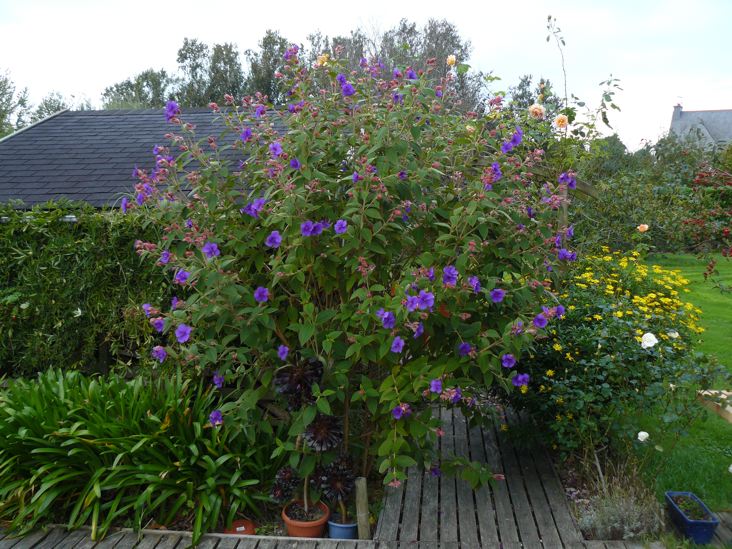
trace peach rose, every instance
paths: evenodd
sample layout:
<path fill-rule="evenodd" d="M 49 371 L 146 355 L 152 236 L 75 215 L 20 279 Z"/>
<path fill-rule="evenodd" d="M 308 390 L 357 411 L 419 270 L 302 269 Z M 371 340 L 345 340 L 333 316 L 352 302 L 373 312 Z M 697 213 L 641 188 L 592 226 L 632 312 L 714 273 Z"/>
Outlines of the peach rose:
<path fill-rule="evenodd" d="M 645 233 L 649 229 L 649 225 L 645 224 L 641 224 L 637 226 L 637 230 L 641 233 Z"/>
<path fill-rule="evenodd" d="M 536 103 L 529 107 L 529 113 L 532 118 L 539 120 L 543 119 L 546 111 L 544 106 Z"/>

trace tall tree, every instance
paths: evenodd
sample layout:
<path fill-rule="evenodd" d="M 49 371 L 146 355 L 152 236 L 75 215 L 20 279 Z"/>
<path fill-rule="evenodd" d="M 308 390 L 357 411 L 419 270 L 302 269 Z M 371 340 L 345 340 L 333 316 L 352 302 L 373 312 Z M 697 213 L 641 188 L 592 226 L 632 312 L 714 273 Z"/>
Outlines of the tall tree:
<path fill-rule="evenodd" d="M 161 108 L 172 95 L 175 80 L 162 69 L 158 71 L 151 69 L 147 69 L 140 74 L 106 88 L 102 95 L 103 107 L 107 109 L 156 108 Z"/>
<path fill-rule="evenodd" d="M 27 88 L 17 91 L 16 86 L 8 72 L 0 73 L 0 137 L 7 135 L 25 126 L 28 122 L 30 111 Z"/>
<path fill-rule="evenodd" d="M 249 71 L 245 85 L 245 94 L 260 92 L 267 95 L 272 103 L 279 104 L 283 102 L 285 98 L 278 81 L 274 75 L 277 69 L 281 66 L 285 52 L 290 43 L 287 39 L 280 35 L 277 31 L 267 30 L 259 45 L 259 50 L 249 50 L 245 52 L 249 65 Z"/>
<path fill-rule="evenodd" d="M 46 95 L 36 107 L 31 116 L 31 122 L 37 122 L 60 111 L 72 108 L 69 102 L 60 92 L 54 91 Z"/>
<path fill-rule="evenodd" d="M 210 51 L 208 45 L 195 39 L 184 38 L 184 42 L 177 55 L 177 60 L 182 77 L 176 95 L 179 102 L 187 106 L 203 106 L 209 102 L 207 93 L 210 81 L 209 77 Z"/>
<path fill-rule="evenodd" d="M 222 101 L 224 94 L 230 94 L 237 98 L 243 94 L 245 81 L 239 54 L 237 47 L 229 43 L 215 44 L 212 49 L 209 62 L 207 96 L 208 102 L 213 101 L 218 102 Z"/>

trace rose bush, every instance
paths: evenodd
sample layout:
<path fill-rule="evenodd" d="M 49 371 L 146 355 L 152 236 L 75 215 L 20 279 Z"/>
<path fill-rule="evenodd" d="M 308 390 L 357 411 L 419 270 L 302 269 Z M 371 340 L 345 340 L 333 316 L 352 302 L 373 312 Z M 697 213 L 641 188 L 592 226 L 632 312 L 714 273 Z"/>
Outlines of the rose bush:
<path fill-rule="evenodd" d="M 219 381 L 235 388 L 236 399 L 222 407 L 214 422 L 265 430 L 268 420 L 290 421 L 289 439 L 280 441 L 279 453 L 291 452 L 290 464 L 305 478 L 337 453 L 357 455 L 365 473 L 375 460 L 387 483 L 399 483 L 410 465 L 431 463 L 433 443 L 439 426 L 428 404 L 435 402 L 471 407 L 473 389 L 497 384 L 509 390 L 528 384 L 527 362 L 514 360 L 532 340 L 554 322 L 557 306 L 539 307 L 547 300 L 544 280 L 551 269 L 577 257 L 569 248 L 572 230 L 556 226 L 563 188 L 574 183 L 571 174 L 555 174 L 548 180 L 533 175 L 546 161 L 542 151 L 534 148 L 532 132 L 539 122 L 502 111 L 498 101 L 482 116 L 453 110 L 454 76 L 465 67 L 457 64 L 438 87 L 429 87 L 423 75 L 435 69 L 436 60 L 428 60 L 423 69 L 404 67 L 390 71 L 376 61 L 362 60 L 360 71 L 345 73 L 333 58 L 305 68 L 295 47 L 289 48 L 279 74 L 291 103 L 281 111 L 268 110 L 265 97 L 225 98 L 226 106 L 211 105 L 228 129 L 222 136 L 196 136 L 175 102 L 168 103 L 171 146 L 158 148 L 154 172 L 140 171 L 135 194 L 123 207 L 159 226 L 166 236 L 158 242 L 139 242 L 139 253 L 165 270 L 180 290 L 174 303 L 148 306 L 151 330 L 159 334 L 155 360 L 182 365 L 192 376 L 220 375 Z"/>

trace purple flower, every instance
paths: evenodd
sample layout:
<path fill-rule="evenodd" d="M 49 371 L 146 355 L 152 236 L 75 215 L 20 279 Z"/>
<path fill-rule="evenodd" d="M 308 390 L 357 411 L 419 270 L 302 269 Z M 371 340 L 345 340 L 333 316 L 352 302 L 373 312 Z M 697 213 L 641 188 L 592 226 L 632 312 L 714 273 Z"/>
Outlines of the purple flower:
<path fill-rule="evenodd" d="M 163 265 L 168 264 L 169 260 L 170 260 L 171 254 L 169 250 L 163 250 L 161 253 L 159 260 L 159 263 Z"/>
<path fill-rule="evenodd" d="M 268 301 L 269 297 L 269 291 L 267 288 L 259 286 L 254 292 L 254 298 L 257 302 L 262 303 Z"/>
<path fill-rule="evenodd" d="M 202 251 L 207 258 L 211 259 L 220 255 L 220 251 L 216 243 L 212 242 L 206 242 L 202 248 Z"/>
<path fill-rule="evenodd" d="M 497 162 L 493 162 L 491 166 L 491 170 L 492 174 L 493 182 L 495 182 L 501 179 L 503 175 L 500 166 L 501 165 Z"/>
<path fill-rule="evenodd" d="M 511 331 L 512 335 L 517 336 L 523 333 L 523 329 L 524 325 L 522 321 L 518 320 L 512 327 Z"/>
<path fill-rule="evenodd" d="M 403 170 L 398 173 L 398 178 L 401 180 L 406 180 L 408 177 L 408 173 L 405 171 Z"/>
<path fill-rule="evenodd" d="M 283 153 L 283 149 L 281 145 L 277 140 L 269 145 L 269 150 L 273 157 L 278 157 Z"/>
<path fill-rule="evenodd" d="M 166 119 L 169 122 L 178 115 L 179 115 L 181 111 L 177 102 L 171 100 L 166 103 L 165 109 L 165 113 Z"/>
<path fill-rule="evenodd" d="M 531 219 L 535 218 L 535 214 L 532 207 L 528 206 L 527 205 L 526 210 L 527 216 Z"/>
<path fill-rule="evenodd" d="M 430 281 L 434 281 L 435 279 L 434 268 L 430 267 L 427 271 L 427 277 Z"/>
<path fill-rule="evenodd" d="M 356 183 L 363 178 L 362 177 L 358 172 L 354 171 L 352 176 L 352 180 L 355 184 Z"/>
<path fill-rule="evenodd" d="M 283 344 L 278 347 L 277 354 L 281 361 L 286 361 L 289 351 L 289 347 Z"/>
<path fill-rule="evenodd" d="M 565 233 L 566 238 L 569 240 L 573 238 L 574 234 L 574 226 L 572 225 L 570 225 L 567 229 Z"/>
<path fill-rule="evenodd" d="M 267 201 L 262 198 L 258 198 L 241 209 L 241 213 L 246 214 L 252 217 L 257 218 L 259 217 L 259 213 L 263 208 Z"/>
<path fill-rule="evenodd" d="M 355 94 L 355 89 L 352 84 L 351 84 L 347 82 L 347 83 L 341 86 L 341 91 L 343 96 L 346 97 L 351 96 Z"/>
<path fill-rule="evenodd" d="M 495 303 L 499 303 L 502 302 L 505 297 L 506 293 L 506 291 L 500 288 L 494 288 L 490 293 L 491 300 Z"/>
<path fill-rule="evenodd" d="M 340 219 L 335 223 L 334 228 L 334 230 L 336 234 L 342 234 L 346 232 L 348 227 L 347 222 L 346 220 Z"/>
<path fill-rule="evenodd" d="M 341 73 L 339 73 L 336 77 L 337 82 L 342 86 L 346 84 L 347 83 L 347 79 L 345 75 Z"/>
<path fill-rule="evenodd" d="M 398 68 L 394 68 L 393 71 L 393 77 L 396 78 L 400 78 L 403 76 L 401 72 Z"/>
<path fill-rule="evenodd" d="M 321 234 L 326 226 L 326 223 L 322 222 L 317 222 L 313 224 L 311 234 L 313 236 L 317 236 Z"/>
<path fill-rule="evenodd" d="M 507 353 L 509 354 L 506 354 L 502 355 L 501 360 L 502 367 L 507 368 L 512 368 L 516 365 L 516 360 L 513 354 Z"/>
<path fill-rule="evenodd" d="M 513 385 L 517 387 L 528 385 L 530 377 L 529 374 L 517 374 L 517 375 L 513 377 L 512 382 Z"/>
<path fill-rule="evenodd" d="M 396 353 L 400 353 L 403 349 L 405 343 L 403 339 L 401 337 L 397 336 L 393 339 L 393 341 L 391 347 L 391 352 Z"/>
<path fill-rule="evenodd" d="M 214 372 L 212 380 L 214 386 L 220 389 L 223 387 L 225 379 L 218 371 Z"/>
<path fill-rule="evenodd" d="M 458 352 L 459 356 L 463 357 L 469 355 L 473 349 L 471 345 L 472 344 L 470 344 L 466 342 L 462 342 L 458 347 Z"/>
<path fill-rule="evenodd" d="M 419 308 L 419 298 L 416 296 L 408 296 L 406 300 L 405 306 L 409 312 L 412 312 Z"/>
<path fill-rule="evenodd" d="M 162 333 L 164 329 L 165 323 L 165 322 L 164 318 L 160 317 L 156 317 L 156 318 L 150 320 L 150 322 L 153 327 L 157 332 Z"/>
<path fill-rule="evenodd" d="M 142 308 L 147 318 L 148 317 L 149 319 L 150 315 L 150 312 L 152 308 L 150 304 L 148 303 L 144 303 L 142 306 Z"/>
<path fill-rule="evenodd" d="M 418 79 L 418 75 L 417 74 L 413 69 L 409 68 L 406 73 L 406 78 L 412 80 L 416 80 Z"/>
<path fill-rule="evenodd" d="M 172 309 L 176 309 L 178 305 L 179 301 L 180 300 L 176 297 L 178 296 L 173 296 L 173 298 L 171 300 L 171 307 Z"/>
<path fill-rule="evenodd" d="M 223 424 L 223 418 L 222 413 L 221 411 L 217 409 L 212 412 L 209 417 L 210 423 L 211 423 L 213 427 L 217 427 Z"/>
<path fill-rule="evenodd" d="M 179 343 L 184 343 L 189 340 L 192 329 L 191 327 L 185 324 L 180 324 L 175 331 L 176 338 Z"/>
<path fill-rule="evenodd" d="M 440 468 L 438 466 L 434 465 L 430 468 L 430 473 L 432 477 L 440 477 L 442 473 Z"/>
<path fill-rule="evenodd" d="M 479 280 L 477 276 L 470 276 L 468 280 L 469 285 L 470 285 L 475 293 L 478 293 L 481 289 L 481 285 Z"/>
<path fill-rule="evenodd" d="M 424 290 L 420 290 L 418 297 L 418 308 L 423 310 L 430 309 L 434 306 L 434 300 L 435 302 L 434 294 L 430 292 Z"/>
<path fill-rule="evenodd" d="M 142 206 L 144 204 L 145 200 L 145 195 L 142 193 L 138 193 L 135 198 L 135 202 L 140 206 Z"/>
<path fill-rule="evenodd" d="M 126 196 L 122 198 L 121 203 L 121 211 L 126 214 L 129 208 L 129 201 L 127 197 Z"/>
<path fill-rule="evenodd" d="M 290 161 L 290 167 L 296 170 L 298 170 L 301 168 L 301 164 L 299 160 L 296 158 L 292 158 Z"/>
<path fill-rule="evenodd" d="M 419 322 L 415 331 L 414 335 L 414 339 L 418 339 L 424 332 L 424 326 L 422 322 Z"/>
<path fill-rule="evenodd" d="M 380 309 L 377 312 L 377 317 L 381 319 L 383 327 L 387 329 L 394 329 L 396 322 L 396 318 L 394 313 L 385 311 L 384 309 Z"/>
<path fill-rule="evenodd" d="M 561 248 L 558 253 L 558 259 L 564 261 L 575 261 L 577 257 L 577 256 L 576 252 L 571 252 L 565 248 Z"/>
<path fill-rule="evenodd" d="M 399 420 L 404 417 L 408 417 L 411 413 L 411 408 L 409 404 L 404 403 L 395 407 L 392 411 L 392 415 L 394 419 Z"/>
<path fill-rule="evenodd" d="M 174 282 L 178 284 L 182 285 L 186 283 L 190 276 L 190 272 L 183 270 L 178 270 L 175 275 L 174 278 Z"/>
<path fill-rule="evenodd" d="M 252 138 L 252 129 L 248 127 L 241 132 L 240 137 L 243 142 L 249 142 Z"/>
<path fill-rule="evenodd" d="M 258 118 L 262 117 L 266 114 L 266 110 L 265 106 L 261 105 L 258 105 L 255 109 L 255 117 Z"/>
<path fill-rule="evenodd" d="M 192 219 L 188 218 L 187 220 L 186 218 L 185 224 L 186 228 L 190 229 L 193 227 L 193 223 Z"/>
<path fill-rule="evenodd" d="M 448 287 L 454 287 L 457 281 L 458 275 L 459 274 L 457 270 L 454 266 L 450 265 L 445 267 L 443 271 L 443 284 Z"/>
<path fill-rule="evenodd" d="M 558 180 L 559 183 L 562 183 L 567 185 L 569 189 L 575 189 L 577 184 L 575 176 L 570 173 L 564 172 L 559 175 Z"/>
<path fill-rule="evenodd" d="M 566 311 L 564 306 L 560 305 L 557 305 L 555 309 L 555 312 L 556 316 L 560 318 L 564 316 Z"/>
<path fill-rule="evenodd" d="M 281 236 L 279 232 L 275 230 L 271 232 L 265 240 L 265 245 L 272 248 L 278 248 L 281 244 L 282 240 Z"/>
<path fill-rule="evenodd" d="M 166 352 L 164 347 L 158 345 L 153 348 L 151 354 L 152 357 L 157 360 L 161 363 L 163 363 L 167 356 L 167 352 Z"/>
<path fill-rule="evenodd" d="M 542 328 L 546 327 L 547 323 L 547 319 L 545 315 L 543 313 L 539 313 L 534 317 L 533 322 L 534 326 L 538 328 Z"/>
<path fill-rule="evenodd" d="M 452 403 L 455 404 L 461 400 L 462 396 L 462 392 L 460 387 L 455 387 L 453 391 L 453 394 L 451 400 Z"/>
<path fill-rule="evenodd" d="M 304 236 L 311 236 L 314 234 L 313 232 L 315 224 L 312 221 L 308 220 L 302 223 L 301 224 L 301 234 Z"/>
<path fill-rule="evenodd" d="M 439 394 L 442 392 L 442 380 L 438 378 L 434 379 L 430 382 L 430 392 L 434 393 Z"/>
<path fill-rule="evenodd" d="M 392 96 L 392 100 L 394 104 L 403 104 L 404 100 L 404 94 L 400 94 L 395 92 Z"/>

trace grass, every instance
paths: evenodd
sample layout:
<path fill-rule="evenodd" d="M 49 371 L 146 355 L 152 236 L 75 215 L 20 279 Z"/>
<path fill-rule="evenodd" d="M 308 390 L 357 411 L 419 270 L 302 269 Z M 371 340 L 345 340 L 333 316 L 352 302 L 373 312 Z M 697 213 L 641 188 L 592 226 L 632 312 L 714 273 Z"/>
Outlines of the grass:
<path fill-rule="evenodd" d="M 657 442 L 665 451 L 655 458 L 665 462 L 655 478 L 657 492 L 660 498 L 666 490 L 692 490 L 715 511 L 732 511 L 732 475 L 728 470 L 732 462 L 732 425 L 711 412 L 705 411 L 701 419 L 691 424 L 688 435 L 682 438 L 675 444 L 672 436 L 668 436 Z M 648 263 L 679 270 L 690 280 L 690 292 L 684 298 L 703 309 L 701 325 L 706 329 L 697 348 L 706 353 L 715 355 L 732 373 L 732 292 L 724 293 L 702 278 L 707 264 L 691 255 L 676 254 L 649 256 Z M 732 261 L 720 258 L 718 269 L 720 273 L 719 280 L 726 284 L 732 284 Z M 649 423 L 656 423 L 656 432 L 662 425 L 653 418 L 649 418 Z"/>

